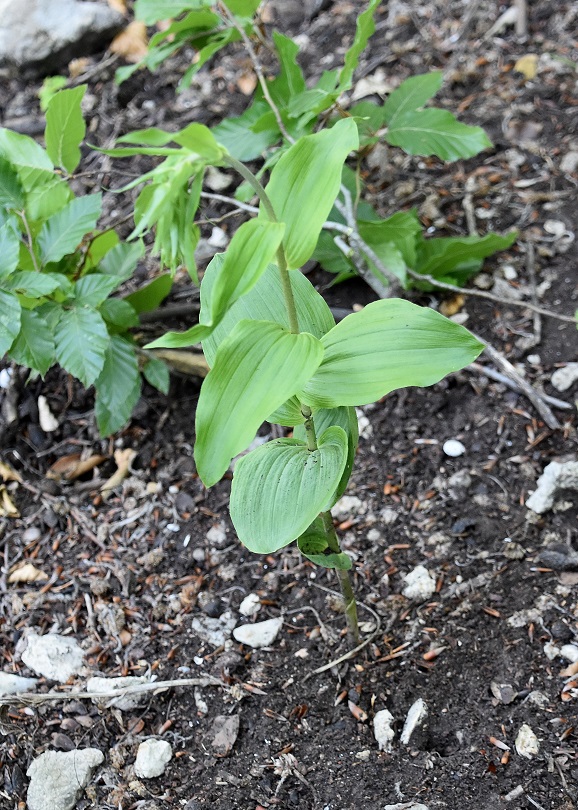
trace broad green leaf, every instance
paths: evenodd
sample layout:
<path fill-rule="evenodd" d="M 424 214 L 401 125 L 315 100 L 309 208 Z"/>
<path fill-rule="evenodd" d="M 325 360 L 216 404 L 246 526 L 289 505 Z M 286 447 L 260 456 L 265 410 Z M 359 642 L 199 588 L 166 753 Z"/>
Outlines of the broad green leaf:
<path fill-rule="evenodd" d="M 7 280 L 7 285 L 12 290 L 28 297 L 41 297 L 49 295 L 60 287 L 60 279 L 51 274 L 43 273 L 39 273 L 35 271 L 21 271 L 13 274 Z"/>
<path fill-rule="evenodd" d="M 42 85 L 37 93 L 39 99 L 41 112 L 46 112 L 48 105 L 53 97 L 61 90 L 65 87 L 68 81 L 67 77 L 60 75 L 55 75 L 53 76 L 47 76 L 43 81 Z"/>
<path fill-rule="evenodd" d="M 157 358 L 150 358 L 144 366 L 142 372 L 147 382 L 162 393 L 167 395 L 169 391 L 170 381 L 170 373 L 169 368 L 165 362 Z"/>
<path fill-rule="evenodd" d="M 86 234 L 95 228 L 101 212 L 102 195 L 99 193 L 75 198 L 63 208 L 47 220 L 42 227 L 37 239 L 40 258 L 43 264 L 58 261 L 66 255 L 74 252 Z"/>
<path fill-rule="evenodd" d="M 274 413 L 268 416 L 266 421 L 275 424 L 291 427 L 303 424 L 305 420 L 301 410 L 301 403 L 297 397 L 290 397 L 283 405 L 276 409 Z"/>
<path fill-rule="evenodd" d="M 128 421 L 141 393 L 141 382 L 136 353 L 133 345 L 128 341 L 117 335 L 113 335 L 106 350 L 104 362 L 101 373 L 95 383 L 96 394 L 95 405 L 95 413 L 99 430 L 102 436 L 107 436 L 121 429 Z"/>
<path fill-rule="evenodd" d="M 171 274 L 164 274 L 159 276 L 143 287 L 130 295 L 126 296 L 124 300 L 130 304 L 137 313 L 146 312 L 156 309 L 169 294 L 172 288 L 173 280 Z"/>
<path fill-rule="evenodd" d="M 298 539 L 298 546 L 301 553 L 310 560 L 316 564 L 326 568 L 342 570 L 349 570 L 352 566 L 351 558 L 345 553 L 335 553 L 330 551 L 324 528 L 323 521 L 318 516 L 312 524 Z"/>
<path fill-rule="evenodd" d="M 15 209 L 24 209 L 24 193 L 17 173 L 6 159 L 0 157 L 0 208 Z"/>
<path fill-rule="evenodd" d="M 244 320 L 237 324 L 229 336 L 220 345 L 212 368 L 202 386 L 196 414 L 196 436 L 195 457 L 199 474 L 206 486 L 212 486 L 224 475 L 232 458 L 246 448 L 267 416 L 304 385 L 319 366 L 323 353 L 320 341 L 308 333 L 293 334 L 276 323 Z"/>
<path fill-rule="evenodd" d="M 152 25 L 161 20 L 173 19 L 185 11 L 197 9 L 202 9 L 214 5 L 215 0 L 136 0 L 135 9 L 135 17 L 148 25 Z"/>
<path fill-rule="evenodd" d="M 92 273 L 79 279 L 74 286 L 74 295 L 76 299 L 77 305 L 85 305 L 96 308 L 100 306 L 108 297 L 120 284 L 121 280 L 117 277 L 96 273 Z"/>
<path fill-rule="evenodd" d="M 339 190 L 343 165 L 349 153 L 358 147 L 357 127 L 352 119 L 343 119 L 330 129 L 300 138 L 280 159 L 273 170 L 266 189 L 278 219 L 287 225 L 283 245 L 289 269 L 297 269 L 308 260 L 314 251 L 320 231 L 330 212 Z M 259 217 L 266 218 L 266 214 L 261 206 Z"/>
<path fill-rule="evenodd" d="M 384 137 L 392 145 L 401 147 L 408 154 L 425 156 L 434 155 L 444 160 L 451 161 L 474 156 L 483 150 L 493 146 L 483 129 L 460 123 L 448 110 L 428 109 L 409 111 L 396 116 Z"/>
<path fill-rule="evenodd" d="M 140 239 L 130 243 L 120 243 L 114 247 L 108 252 L 100 262 L 100 271 L 105 274 L 117 277 L 122 281 L 125 281 L 131 277 L 135 270 L 139 261 L 144 254 L 144 244 Z"/>
<path fill-rule="evenodd" d="M 0 290 L 0 358 L 4 355 L 12 345 L 20 330 L 21 318 L 21 306 L 17 297 L 12 293 Z"/>
<path fill-rule="evenodd" d="M 227 6 L 232 13 L 238 16 L 251 18 L 263 0 L 224 0 L 224 5 Z"/>
<path fill-rule="evenodd" d="M 256 101 L 240 116 L 233 118 L 226 118 L 216 126 L 212 130 L 219 143 L 223 145 L 231 155 L 244 162 L 256 159 L 270 146 L 280 139 L 280 134 L 276 119 L 271 120 L 269 105 L 263 101 Z M 267 127 L 262 127 L 262 122 L 267 122 Z M 251 191 L 251 196 L 255 192 Z"/>
<path fill-rule="evenodd" d="M 343 92 L 350 89 L 354 72 L 357 67 L 361 53 L 365 50 L 369 39 L 375 31 L 375 24 L 374 17 L 376 9 L 380 4 L 382 0 L 369 0 L 366 10 L 357 17 L 356 32 L 354 40 L 352 44 L 346 53 L 344 60 L 344 64 L 339 77 L 339 91 Z"/>
<path fill-rule="evenodd" d="M 70 174 L 77 168 L 81 158 L 80 145 L 85 135 L 86 127 L 81 108 L 81 104 L 88 85 L 80 85 L 77 87 L 61 91 L 51 98 L 47 108 L 45 137 L 47 153 L 54 164 L 64 169 Z"/>
<path fill-rule="evenodd" d="M 2 217 L 0 214 L 0 279 L 5 278 L 15 271 L 18 265 L 19 259 L 20 244 L 21 240 L 17 221 L 14 216 Z"/>
<path fill-rule="evenodd" d="M 22 309 L 20 331 L 10 350 L 10 357 L 21 365 L 34 369 L 44 376 L 54 361 L 55 344 L 52 332 L 47 323 L 36 310 L 30 310 Z"/>
<path fill-rule="evenodd" d="M 53 165 L 45 151 L 31 138 L 4 128 L 0 128 L 0 156 L 15 168 L 25 191 L 29 191 L 38 183 L 45 183 L 53 174 Z"/>
<path fill-rule="evenodd" d="M 384 119 L 392 126 L 397 118 L 407 112 L 411 112 L 420 108 L 439 91 L 443 83 L 443 73 L 439 71 L 433 71 L 428 73 L 410 77 L 406 80 L 394 91 L 390 94 L 383 107 Z"/>
<path fill-rule="evenodd" d="M 86 249 L 83 267 L 85 273 L 97 267 L 106 255 L 119 244 L 119 238 L 116 232 L 112 229 L 108 229 L 93 236 L 90 241 Z"/>
<path fill-rule="evenodd" d="M 416 248 L 416 240 L 422 231 L 422 227 L 414 209 L 407 212 L 399 212 L 384 220 L 374 219 L 370 221 L 359 220 L 358 225 L 359 232 L 366 243 L 381 255 L 379 246 L 393 244 L 398 249 L 406 265 L 412 268 L 416 266 L 417 259 Z"/>
<path fill-rule="evenodd" d="M 139 319 L 135 310 L 127 301 L 116 298 L 109 298 L 103 302 L 99 309 L 100 313 L 106 322 L 111 326 L 121 331 L 124 331 L 139 324 Z"/>
<path fill-rule="evenodd" d="M 210 162 L 217 162 L 223 157 L 223 150 L 216 140 L 210 129 L 200 123 L 191 123 L 185 129 L 172 133 L 156 128 L 151 128 L 132 132 L 118 139 L 117 143 L 141 144 L 145 147 L 154 147 L 154 154 L 172 154 L 178 150 L 170 149 L 163 152 L 160 148 L 171 142 L 175 143 L 190 152 Z M 149 153 L 139 148 L 134 154 L 147 154 Z"/>
<path fill-rule="evenodd" d="M 65 207 L 74 197 L 72 192 L 66 181 L 52 173 L 46 172 L 43 179 L 27 192 L 26 199 L 27 214 L 31 220 L 45 220 Z"/>
<path fill-rule="evenodd" d="M 203 341 L 203 351 L 210 367 L 214 364 L 217 348 L 239 322 L 246 319 L 275 322 L 290 329 L 279 271 L 275 265 L 269 265 L 253 288 L 230 308 L 219 325 L 206 337 L 196 338 Z M 327 304 L 304 275 L 300 273 L 291 273 L 291 282 L 297 308 L 300 331 L 309 333 L 318 338 L 334 327 L 335 321 Z M 200 321 L 207 322 L 210 318 L 212 303 L 212 290 L 224 259 L 224 254 L 217 254 L 206 269 L 201 286 L 201 302 Z"/>
<path fill-rule="evenodd" d="M 309 451 L 305 443 L 289 438 L 275 440 L 262 445 L 237 461 L 231 490 L 230 509 L 231 518 L 241 542 L 252 552 L 268 554 L 282 548 L 298 538 L 313 522 L 320 512 L 324 511 L 341 477 L 347 459 L 347 437 L 340 427 L 332 427 L 320 437 L 317 451 Z"/>
<path fill-rule="evenodd" d="M 337 426 L 343 429 L 347 437 L 347 459 L 343 473 L 328 508 L 332 507 L 345 491 L 349 481 L 355 459 L 359 438 L 359 433 L 357 416 L 354 407 L 341 407 L 330 409 L 321 409 L 314 412 L 313 420 L 317 436 L 322 435 L 329 427 Z M 293 432 L 293 438 L 306 442 L 306 433 L 303 425 L 298 423 Z"/>
<path fill-rule="evenodd" d="M 499 251 L 509 248 L 515 241 L 517 237 L 517 230 L 503 236 L 495 233 L 489 233 L 482 237 L 476 235 L 465 237 L 422 239 L 418 241 L 416 268 L 419 272 L 439 278 L 451 276 L 453 271 L 460 268 L 460 266 L 473 260 L 481 260 Z"/>
<path fill-rule="evenodd" d="M 269 91 L 275 103 L 280 107 L 286 107 L 292 98 L 306 90 L 305 79 L 297 61 L 297 56 L 299 52 L 299 46 L 291 39 L 276 31 L 273 34 L 273 39 L 281 67 L 281 73 L 269 85 Z"/>
<path fill-rule="evenodd" d="M 427 386 L 436 383 L 449 373 L 460 369 L 472 362 L 484 347 L 464 328 L 430 309 L 397 299 L 388 299 L 371 303 L 359 312 L 348 316 L 320 339 L 325 351 L 323 362 L 315 374 L 298 394 L 302 401 L 316 408 L 333 408 L 342 405 L 361 405 L 374 402 L 393 390 L 409 386 Z"/>
<path fill-rule="evenodd" d="M 99 313 L 93 309 L 86 307 L 73 307 L 62 312 L 55 329 L 55 347 L 56 359 L 63 368 L 78 379 L 87 387 L 94 383 L 102 370 L 104 364 L 106 350 L 109 344 L 110 338 L 104 321 Z"/>
<path fill-rule="evenodd" d="M 350 116 L 356 118 L 360 137 L 360 141 L 361 145 L 375 143 L 376 140 L 375 135 L 384 125 L 385 121 L 384 107 L 379 105 L 372 101 L 367 100 L 363 100 L 349 109 Z"/>
<path fill-rule="evenodd" d="M 255 285 L 272 259 L 281 242 L 285 225 L 264 220 L 253 219 L 240 226 L 233 237 L 212 284 L 210 310 L 202 312 L 202 319 L 200 324 L 184 332 L 170 332 L 148 345 L 148 348 L 178 348 L 192 345 L 205 339 L 221 321 L 229 308 Z"/>
<path fill-rule="evenodd" d="M 315 86 L 298 94 L 291 99 L 288 108 L 288 114 L 293 118 L 300 118 L 302 124 L 316 117 L 317 115 L 331 106 L 339 96 L 340 92 L 337 86 L 338 82 L 339 74 L 337 70 L 324 71 Z"/>

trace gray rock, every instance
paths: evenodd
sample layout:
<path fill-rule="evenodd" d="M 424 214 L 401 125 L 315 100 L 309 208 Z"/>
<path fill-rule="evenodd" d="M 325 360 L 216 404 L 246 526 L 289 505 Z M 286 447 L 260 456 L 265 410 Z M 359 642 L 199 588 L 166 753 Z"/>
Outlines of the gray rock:
<path fill-rule="evenodd" d="M 578 362 L 570 362 L 555 371 L 552 375 L 551 380 L 552 384 L 558 391 L 563 392 L 571 388 L 578 379 Z"/>
<path fill-rule="evenodd" d="M 33 690 L 37 683 L 37 679 L 22 677 L 11 673 L 7 673 L 0 671 L 0 696 L 18 694 Z"/>
<path fill-rule="evenodd" d="M 0 67 L 13 74 L 35 74 L 53 71 L 66 64 L 74 57 L 90 53 L 109 41 L 125 24 L 124 17 L 106 3 L 98 2 L 80 2 L 76 0 L 0 0 Z"/>
<path fill-rule="evenodd" d="M 282 626 L 282 618 L 274 618 L 257 623 L 241 625 L 234 629 L 233 635 L 236 640 L 253 648 L 267 647 L 271 645 L 277 636 Z"/>
<path fill-rule="evenodd" d="M 22 655 L 22 661 L 33 671 L 49 679 L 64 683 L 72 676 L 78 673 L 84 663 L 84 652 L 73 637 L 66 637 L 50 633 L 42 636 L 32 633 L 26 637 L 27 646 Z"/>
<path fill-rule="evenodd" d="M 86 685 L 86 692 L 107 693 L 119 691 L 142 684 L 150 682 L 150 678 L 143 676 L 131 676 L 112 678 L 108 678 L 96 676 L 89 679 Z M 132 710 L 138 706 L 143 700 L 147 698 L 147 693 L 141 694 L 130 694 L 117 698 L 106 697 L 101 699 L 93 698 L 94 703 L 116 708 L 122 711 Z"/>
<path fill-rule="evenodd" d="M 194 617 L 191 623 L 192 631 L 203 641 L 208 643 L 215 648 L 223 646 L 229 637 L 236 623 L 236 618 L 231 613 L 227 611 L 218 618 L 211 618 L 207 616 Z"/>
<path fill-rule="evenodd" d="M 172 759 L 172 746 L 166 741 L 153 739 L 149 739 L 142 742 L 139 746 L 135 763 L 135 774 L 140 778 L 154 778 L 163 774 L 169 761 Z"/>
<path fill-rule="evenodd" d="M 561 489 L 573 489 L 578 490 L 578 461 L 568 461 L 563 463 L 552 462 L 546 466 L 537 483 L 537 488 L 526 501 L 526 506 L 537 514 L 542 514 L 552 508 L 556 493 Z"/>
<path fill-rule="evenodd" d="M 104 760 L 104 755 L 98 749 L 88 748 L 66 752 L 48 751 L 33 760 L 27 772 L 30 782 L 27 794 L 27 805 L 29 810 L 72 810 L 75 806 L 79 794 L 89 783 L 92 773 Z"/>

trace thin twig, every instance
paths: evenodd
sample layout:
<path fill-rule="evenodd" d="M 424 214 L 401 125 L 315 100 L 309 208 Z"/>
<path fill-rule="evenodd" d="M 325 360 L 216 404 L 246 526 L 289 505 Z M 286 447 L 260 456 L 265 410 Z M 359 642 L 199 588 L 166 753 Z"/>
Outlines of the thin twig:
<path fill-rule="evenodd" d="M 228 687 L 219 679 L 208 676 L 200 678 L 188 678 L 163 681 L 155 681 L 103 692 L 88 692 L 76 690 L 69 692 L 50 692 L 42 694 L 32 693 L 21 693 L 17 695 L 1 696 L 0 705 L 24 705 L 33 706 L 51 702 L 58 702 L 74 700 L 93 700 L 102 701 L 110 699 L 117 700 L 126 696 L 133 696 L 178 687 L 195 687 L 218 686 L 228 690 Z"/>
<path fill-rule="evenodd" d="M 201 192 L 201 197 L 227 203 L 227 204 L 234 205 L 237 209 L 254 214 L 258 214 L 259 210 L 257 207 L 238 201 L 233 198 L 223 195 L 215 193 Z"/>
<path fill-rule="evenodd" d="M 533 306 L 538 306 L 537 283 L 535 265 L 535 255 L 534 244 L 531 242 L 527 242 L 526 247 L 526 260 L 528 274 L 530 282 L 532 302 Z M 541 318 L 539 313 L 534 311 L 533 323 L 534 331 L 534 345 L 540 344 L 541 336 Z"/>
<path fill-rule="evenodd" d="M 522 393 L 518 385 L 514 380 L 491 368 L 474 362 L 467 366 L 465 370 L 471 370 L 477 373 L 502 384 L 515 391 Z M 535 390 L 537 395 L 543 399 L 548 404 L 556 408 L 566 410 L 573 410 L 573 405 L 567 402 Z"/>

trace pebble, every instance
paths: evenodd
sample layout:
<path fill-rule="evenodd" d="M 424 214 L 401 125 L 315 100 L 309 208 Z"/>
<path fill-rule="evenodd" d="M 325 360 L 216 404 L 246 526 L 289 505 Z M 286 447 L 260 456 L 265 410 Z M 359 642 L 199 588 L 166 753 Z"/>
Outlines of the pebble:
<path fill-rule="evenodd" d="M 569 173 L 574 173 L 578 168 L 578 151 L 568 151 L 562 159 L 560 163 L 560 168 L 562 172 Z"/>
<path fill-rule="evenodd" d="M 74 638 L 50 633 L 42 636 L 32 633 L 26 637 L 26 648 L 22 653 L 22 660 L 26 666 L 38 674 L 61 683 L 66 683 L 70 677 L 78 673 L 84 664 L 84 652 Z"/>
<path fill-rule="evenodd" d="M 389 710 L 384 709 L 377 712 L 374 717 L 373 722 L 374 735 L 378 744 L 379 750 L 389 752 L 392 750 L 392 742 L 395 735 L 392 725 L 394 718 Z"/>
<path fill-rule="evenodd" d="M 239 608 L 239 612 L 246 617 L 251 617 L 257 614 L 261 607 L 261 602 L 259 596 L 254 593 L 249 593 L 243 600 Z"/>
<path fill-rule="evenodd" d="M 79 793 L 90 783 L 93 771 L 104 761 L 104 755 L 99 749 L 87 748 L 66 752 L 48 751 L 33 760 L 27 771 L 30 781 L 27 793 L 27 810 L 74 810 Z"/>
<path fill-rule="evenodd" d="M 561 656 L 567 660 L 571 663 L 574 663 L 578 661 L 578 646 L 571 644 L 566 644 L 561 647 L 559 652 Z"/>
<path fill-rule="evenodd" d="M 232 630 L 236 623 L 236 619 L 231 612 L 227 611 L 218 618 L 213 618 L 205 616 L 194 617 L 191 623 L 191 628 L 201 640 L 208 643 L 215 648 L 223 646 L 230 636 Z"/>
<path fill-rule="evenodd" d="M 519 730 L 515 740 L 515 747 L 518 754 L 523 757 L 529 759 L 538 754 L 539 750 L 539 741 L 532 729 L 527 724 L 523 724 Z"/>
<path fill-rule="evenodd" d="M 148 739 L 141 743 L 138 748 L 135 764 L 135 774 L 140 778 L 154 778 L 163 774 L 173 754 L 171 745 L 165 740 Z"/>
<path fill-rule="evenodd" d="M 558 369 L 552 374 L 551 381 L 554 388 L 561 392 L 568 391 L 578 379 L 578 362 L 570 362 L 563 367 Z"/>
<path fill-rule="evenodd" d="M 240 625 L 234 629 L 233 635 L 236 640 L 253 648 L 260 648 L 270 646 L 276 638 L 282 626 L 282 620 L 280 617 L 267 620 L 259 623 Z"/>
<path fill-rule="evenodd" d="M 413 601 L 422 602 L 430 598 L 436 592 L 436 582 L 427 569 L 423 565 L 419 565 L 407 574 L 404 578 L 405 585 L 402 592 L 405 597 Z"/>
<path fill-rule="evenodd" d="M 13 695 L 33 690 L 38 682 L 38 680 L 34 678 L 28 678 L 19 676 L 15 674 L 0 671 L 0 696 L 5 695 Z"/>
<path fill-rule="evenodd" d="M 149 678 L 145 676 L 128 676 L 124 677 L 110 678 L 96 676 L 89 679 L 86 685 L 86 692 L 107 693 L 114 691 L 119 691 L 131 687 L 150 682 Z M 95 704 L 103 704 L 109 707 L 113 707 L 123 711 L 131 710 L 135 708 L 147 697 L 147 693 L 142 693 L 113 698 L 108 697 L 101 700 L 94 698 L 92 699 Z"/>
<path fill-rule="evenodd" d="M 224 523 L 219 523 L 211 528 L 207 533 L 206 538 L 210 545 L 217 548 L 221 548 L 226 544 L 227 540 L 225 525 Z"/>
<path fill-rule="evenodd" d="M 23 542 L 27 544 L 38 541 L 41 536 L 41 530 L 37 527 L 30 527 L 25 530 L 22 536 Z"/>
<path fill-rule="evenodd" d="M 364 514 L 367 510 L 367 505 L 357 496 L 344 495 L 342 498 L 337 501 L 332 510 L 333 516 L 338 520 L 343 520 L 346 518 L 359 514 Z"/>
<path fill-rule="evenodd" d="M 418 698 L 412 705 L 408 711 L 400 738 L 400 742 L 405 745 L 408 745 L 411 737 L 415 729 L 421 725 L 425 719 L 428 713 L 427 706 L 423 699 Z"/>
<path fill-rule="evenodd" d="M 554 461 L 547 465 L 538 480 L 536 489 L 526 501 L 526 507 L 538 514 L 542 514 L 553 507 L 556 493 L 561 489 L 573 489 L 578 490 L 578 461 L 568 461 L 561 463 Z"/>
<path fill-rule="evenodd" d="M 449 457 L 458 457 L 462 455 L 466 452 L 465 446 L 459 441 L 455 439 L 450 439 L 445 442 L 444 443 L 442 448 L 445 455 Z"/>

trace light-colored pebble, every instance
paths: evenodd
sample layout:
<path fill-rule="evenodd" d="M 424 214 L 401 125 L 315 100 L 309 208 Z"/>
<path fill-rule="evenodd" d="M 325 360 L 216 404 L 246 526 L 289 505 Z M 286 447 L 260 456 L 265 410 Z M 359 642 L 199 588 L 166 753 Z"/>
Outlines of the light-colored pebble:
<path fill-rule="evenodd" d="M 403 595 L 410 600 L 418 602 L 422 602 L 428 599 L 435 593 L 436 587 L 436 582 L 428 570 L 420 564 L 404 577 L 405 584 L 402 591 Z"/>
<path fill-rule="evenodd" d="M 515 747 L 518 754 L 523 757 L 529 759 L 538 754 L 539 750 L 539 741 L 532 729 L 527 724 L 523 724 L 519 730 L 515 740 Z"/>
<path fill-rule="evenodd" d="M 22 653 L 22 660 L 26 666 L 38 674 L 64 684 L 69 678 L 78 673 L 84 664 L 84 652 L 74 638 L 51 633 L 41 636 L 31 632 L 26 638 L 26 648 Z"/>
<path fill-rule="evenodd" d="M 377 712 L 374 717 L 373 724 L 375 738 L 378 744 L 379 750 L 389 752 L 392 750 L 392 742 L 395 736 L 395 732 L 392 727 L 394 721 L 394 717 L 389 710 L 384 709 Z"/>
<path fill-rule="evenodd" d="M 150 682 L 150 678 L 143 676 L 131 676 L 112 678 L 94 676 L 87 681 L 86 688 L 86 692 L 107 693 L 121 691 L 142 684 Z M 104 699 L 93 698 L 93 703 L 106 705 L 108 707 L 114 707 L 122 711 L 132 710 L 138 706 L 143 700 L 147 698 L 147 693 L 140 694 L 130 694 L 116 698 L 102 698 Z"/>
<path fill-rule="evenodd" d="M 269 647 L 275 640 L 282 626 L 282 618 L 274 618 L 257 623 L 241 625 L 237 627 L 233 630 L 233 637 L 240 643 L 245 644 L 253 648 Z"/>
<path fill-rule="evenodd" d="M 526 501 L 526 506 L 537 514 L 542 514 L 552 508 L 557 492 L 562 489 L 571 489 L 578 490 L 578 461 L 568 461 L 561 463 L 554 461 L 547 465 L 538 480 L 536 489 Z"/>
<path fill-rule="evenodd" d="M 172 757 L 172 746 L 165 740 L 148 739 L 141 743 L 138 748 L 135 764 L 135 774 L 140 778 L 154 778 L 163 774 L 167 765 Z"/>
<path fill-rule="evenodd" d="M 333 515 L 336 519 L 341 520 L 361 514 L 365 514 L 367 510 L 367 504 L 362 501 L 358 496 L 345 495 L 340 499 L 338 500 L 332 510 Z"/>
<path fill-rule="evenodd" d="M 89 784 L 93 771 L 104 761 L 104 755 L 99 749 L 87 748 L 66 752 L 48 751 L 33 760 L 27 771 L 27 775 L 30 779 L 27 794 L 27 810 L 71 810 L 75 807 L 79 794 Z"/>
<path fill-rule="evenodd" d="M 242 601 L 239 608 L 239 612 L 246 617 L 251 617 L 257 614 L 261 607 L 261 602 L 259 596 L 254 593 L 249 593 Z"/>
<path fill-rule="evenodd" d="M 578 362 L 570 362 L 563 367 L 556 370 L 552 375 L 551 380 L 552 384 L 558 391 L 563 392 L 571 388 L 578 379 Z"/>
<path fill-rule="evenodd" d="M 38 680 L 34 678 L 28 678 L 19 676 L 15 674 L 0 671 L 0 696 L 18 694 L 33 690 L 38 682 Z"/>
<path fill-rule="evenodd" d="M 578 647 L 574 644 L 566 644 L 561 647 L 559 651 L 560 655 L 571 663 L 574 663 L 578 661 Z"/>
<path fill-rule="evenodd" d="M 450 439 L 445 442 L 444 443 L 442 448 L 445 455 L 449 457 L 458 457 L 462 455 L 466 452 L 466 448 L 459 440 L 455 439 Z"/>
<path fill-rule="evenodd" d="M 427 706 L 425 702 L 422 698 L 418 698 L 411 706 L 406 717 L 400 738 L 400 742 L 405 745 L 408 745 L 412 734 L 416 728 L 423 723 L 427 715 Z"/>

